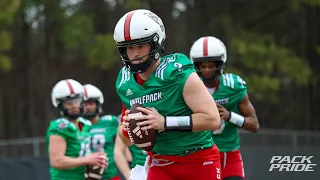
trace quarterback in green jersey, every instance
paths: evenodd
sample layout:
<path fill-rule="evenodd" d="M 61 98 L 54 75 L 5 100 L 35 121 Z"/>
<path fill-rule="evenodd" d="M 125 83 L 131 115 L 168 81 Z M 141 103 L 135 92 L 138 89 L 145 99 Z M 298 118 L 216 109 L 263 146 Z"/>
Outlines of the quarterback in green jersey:
<path fill-rule="evenodd" d="M 154 129 L 158 131 L 156 142 L 151 152 L 148 152 L 150 160 L 147 176 L 147 180 L 164 180 L 183 179 L 196 180 L 200 179 L 205 180 L 213 180 L 220 179 L 220 169 L 219 152 L 211 137 L 211 131 L 217 129 L 220 124 L 220 119 L 217 107 L 214 101 L 201 80 L 195 71 L 192 63 L 188 57 L 179 53 L 169 55 L 162 57 L 166 37 L 165 28 L 160 18 L 155 14 L 148 10 L 139 9 L 126 13 L 118 22 L 114 31 L 114 38 L 121 55 L 122 60 L 125 65 L 120 71 L 116 83 L 116 90 L 124 106 L 123 119 L 122 125 L 119 126 L 119 135 L 125 144 L 132 145 L 128 135 L 129 115 L 131 106 L 136 103 L 143 104 L 137 110 L 147 114 L 135 117 L 136 120 L 146 120 L 136 124 L 142 130 Z"/>
<path fill-rule="evenodd" d="M 198 73 L 210 93 L 215 100 L 220 114 L 221 120 L 220 128 L 214 131 L 212 135 L 214 141 L 217 145 L 220 151 L 220 157 L 222 172 L 221 170 L 223 180 L 241 180 L 245 179 L 242 157 L 239 149 L 240 145 L 240 141 L 237 129 L 242 128 L 251 132 L 257 132 L 259 128 L 259 125 L 255 110 L 249 99 L 247 92 L 247 87 L 245 81 L 240 76 L 229 73 L 223 73 L 223 71 L 227 58 L 226 48 L 223 42 L 216 38 L 211 36 L 203 37 L 195 41 L 190 51 L 190 58 L 193 62 Z"/>
<path fill-rule="evenodd" d="M 52 180 L 71 180 L 69 179 L 85 180 L 85 175 L 86 165 L 91 165 L 106 166 L 106 156 L 104 152 L 93 153 L 87 154 L 91 151 L 89 147 L 90 141 L 90 136 L 91 122 L 80 117 L 83 113 L 84 106 L 83 99 L 83 86 L 78 82 L 71 79 L 66 79 L 58 82 L 53 88 L 51 96 L 53 105 L 59 112 L 61 116 L 58 119 L 51 121 L 46 134 L 46 138 L 50 164 L 50 175 Z"/>
<path fill-rule="evenodd" d="M 117 134 L 118 122 L 117 116 L 109 115 L 102 115 L 102 106 L 104 102 L 104 98 L 102 92 L 96 87 L 90 84 L 85 84 L 87 85 L 83 85 L 84 91 L 85 112 L 84 117 L 91 121 L 92 125 L 90 132 L 91 136 L 91 152 L 97 152 L 101 151 L 107 154 L 108 161 L 108 165 L 102 176 L 101 180 L 120 180 L 119 176 L 117 175 L 118 171 L 117 167 L 115 163 L 114 155 L 115 139 Z"/>

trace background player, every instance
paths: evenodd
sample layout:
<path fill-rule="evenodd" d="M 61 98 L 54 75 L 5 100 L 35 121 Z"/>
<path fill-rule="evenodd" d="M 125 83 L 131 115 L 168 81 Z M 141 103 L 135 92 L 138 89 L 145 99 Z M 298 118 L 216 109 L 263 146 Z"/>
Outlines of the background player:
<path fill-rule="evenodd" d="M 164 43 L 166 38 L 164 26 L 161 19 L 155 14 L 147 10 L 136 10 L 127 13 L 119 20 L 115 28 L 114 37 L 125 65 L 121 70 L 117 79 L 116 86 L 117 92 L 124 105 L 124 109 L 129 109 L 132 104 L 139 103 L 146 107 L 154 107 L 152 108 L 139 108 L 137 109 L 147 114 L 136 118 L 146 120 L 137 124 L 142 130 L 153 129 L 160 131 L 157 136 L 157 140 L 152 152 L 149 153 L 153 162 L 148 173 L 148 179 L 156 180 L 187 179 L 220 179 L 220 167 L 218 151 L 211 137 L 211 130 L 217 129 L 220 124 L 220 119 L 216 105 L 199 77 L 195 72 L 193 65 L 189 59 L 183 54 L 174 54 L 159 58 L 164 50 Z M 124 122 L 119 129 L 119 135 L 125 144 L 130 145 L 131 143 L 127 134 L 129 110 L 125 110 L 123 118 Z"/>
<path fill-rule="evenodd" d="M 102 105 L 104 102 L 104 98 L 102 92 L 96 87 L 90 84 L 85 84 L 87 85 L 83 85 L 84 92 L 85 112 L 84 117 L 92 122 L 92 127 L 90 131 L 91 137 L 91 149 L 93 152 L 97 152 L 101 151 L 106 153 L 108 158 L 108 166 L 101 180 L 120 180 L 119 176 L 117 176 L 118 171 L 114 159 L 114 152 L 115 138 L 117 133 L 118 121 L 116 116 L 108 115 L 100 116 L 102 112 Z"/>
<path fill-rule="evenodd" d="M 104 152 L 94 153 L 85 156 L 89 149 L 90 134 L 89 131 L 91 127 L 91 123 L 88 121 L 80 117 L 83 113 L 83 86 L 78 82 L 71 79 L 59 81 L 53 88 L 51 96 L 53 105 L 60 113 L 61 117 L 55 120 L 51 121 L 50 125 L 47 131 L 46 138 L 50 163 L 50 174 L 52 180 L 68 180 L 72 179 L 83 180 L 85 179 L 85 165 L 97 165 L 102 167 L 106 166 L 107 160 Z"/>
<path fill-rule="evenodd" d="M 240 141 L 237 129 L 242 128 L 251 132 L 257 132 L 259 128 L 259 125 L 255 110 L 249 99 L 246 83 L 240 76 L 228 73 L 223 75 L 223 71 L 227 58 L 226 48 L 223 42 L 216 38 L 211 36 L 207 37 L 203 37 L 194 42 L 190 51 L 190 58 L 194 63 L 196 69 L 210 93 L 215 100 L 217 104 L 221 119 L 221 124 L 218 130 L 213 131 L 213 138 L 219 149 L 223 180 L 243 180 L 245 176 L 241 154 L 239 149 L 240 145 Z"/>

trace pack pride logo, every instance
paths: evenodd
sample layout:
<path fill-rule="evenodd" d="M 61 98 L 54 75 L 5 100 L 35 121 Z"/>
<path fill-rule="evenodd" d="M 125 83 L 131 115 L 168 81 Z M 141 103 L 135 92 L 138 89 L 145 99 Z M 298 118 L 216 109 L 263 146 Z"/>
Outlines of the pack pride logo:
<path fill-rule="evenodd" d="M 312 164 L 311 158 L 312 160 L 313 156 L 273 156 L 271 159 L 270 163 L 271 165 L 269 169 L 269 171 L 286 171 L 293 172 L 310 171 L 314 171 L 313 167 L 318 165 L 316 164 Z"/>

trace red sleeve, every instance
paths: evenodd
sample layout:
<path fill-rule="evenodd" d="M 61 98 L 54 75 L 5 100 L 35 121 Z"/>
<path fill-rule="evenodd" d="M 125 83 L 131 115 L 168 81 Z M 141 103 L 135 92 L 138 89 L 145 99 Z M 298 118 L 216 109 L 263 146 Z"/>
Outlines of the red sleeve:
<path fill-rule="evenodd" d="M 121 124 L 123 121 L 123 116 L 125 115 L 126 107 L 125 108 L 124 104 L 122 104 L 122 112 L 120 120 Z"/>
<path fill-rule="evenodd" d="M 124 104 L 122 104 L 122 112 L 120 120 L 121 124 L 123 121 L 123 116 L 125 115 L 126 107 L 125 108 Z M 122 129 L 122 133 L 125 137 L 129 138 L 128 132 Z"/>

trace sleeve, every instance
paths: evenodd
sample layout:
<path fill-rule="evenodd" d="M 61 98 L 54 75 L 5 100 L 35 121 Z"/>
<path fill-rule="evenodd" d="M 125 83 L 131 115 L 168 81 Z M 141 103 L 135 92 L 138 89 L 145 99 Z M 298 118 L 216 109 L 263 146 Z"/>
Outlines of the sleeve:
<path fill-rule="evenodd" d="M 234 80 L 235 84 L 234 85 L 234 90 L 238 98 L 238 101 L 241 102 L 247 93 L 247 86 L 245 81 L 239 76 L 235 74 L 232 74 L 232 76 Z"/>
<path fill-rule="evenodd" d="M 194 68 L 194 66 L 191 60 L 185 55 L 180 53 L 177 53 L 172 56 L 173 57 L 169 57 L 165 60 L 168 61 L 167 69 L 168 69 L 166 73 L 165 71 L 165 77 L 167 74 L 169 80 L 175 82 L 177 81 L 180 82 L 180 86 L 183 87 L 186 81 L 190 75 L 191 73 L 196 72 Z"/>
<path fill-rule="evenodd" d="M 130 71 L 125 67 L 123 67 L 120 71 L 117 77 L 116 82 L 116 90 L 118 91 L 122 85 L 130 79 Z"/>
<path fill-rule="evenodd" d="M 49 127 L 48 130 L 48 137 L 50 137 L 52 135 L 57 135 L 65 139 L 66 140 L 67 140 L 68 134 L 68 125 L 67 123 L 62 121 L 63 122 L 51 122 Z"/>
<path fill-rule="evenodd" d="M 118 118 L 117 116 L 112 115 L 112 126 L 117 127 L 118 127 L 119 123 Z"/>

